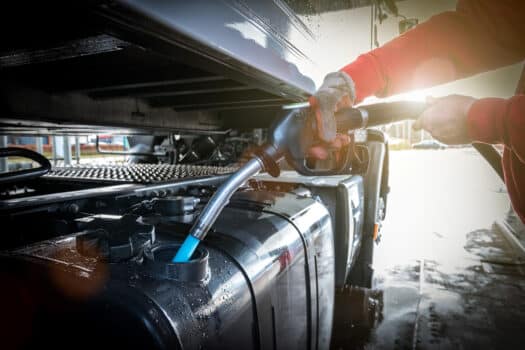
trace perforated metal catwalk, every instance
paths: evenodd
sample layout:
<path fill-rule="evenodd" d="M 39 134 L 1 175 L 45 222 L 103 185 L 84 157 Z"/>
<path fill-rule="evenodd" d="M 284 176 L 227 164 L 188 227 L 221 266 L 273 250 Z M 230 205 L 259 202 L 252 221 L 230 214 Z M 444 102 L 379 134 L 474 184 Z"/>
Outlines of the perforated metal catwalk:
<path fill-rule="evenodd" d="M 184 178 L 225 174 L 233 172 L 237 169 L 233 167 L 203 166 L 193 165 L 147 164 L 129 164 L 125 165 L 80 166 L 64 167 L 54 167 L 44 178 L 67 180 L 83 180 L 120 183 L 154 183 L 165 182 Z"/>

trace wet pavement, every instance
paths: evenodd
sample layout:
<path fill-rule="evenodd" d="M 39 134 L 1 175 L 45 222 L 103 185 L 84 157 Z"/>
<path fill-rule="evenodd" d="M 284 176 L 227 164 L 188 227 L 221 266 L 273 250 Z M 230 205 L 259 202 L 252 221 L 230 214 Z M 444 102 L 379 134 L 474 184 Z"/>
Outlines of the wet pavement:
<path fill-rule="evenodd" d="M 453 149 L 442 151 L 408 151 L 392 152 L 390 185 L 391 193 L 381 241 L 374 254 L 374 290 L 346 290 L 348 303 L 343 308 L 354 311 L 367 310 L 354 318 L 356 322 L 348 322 L 334 347 L 348 349 L 522 349 L 525 345 L 525 267 L 522 253 L 505 236 L 494 222 L 504 217 L 510 205 L 503 184 L 486 163 L 472 149 Z"/>

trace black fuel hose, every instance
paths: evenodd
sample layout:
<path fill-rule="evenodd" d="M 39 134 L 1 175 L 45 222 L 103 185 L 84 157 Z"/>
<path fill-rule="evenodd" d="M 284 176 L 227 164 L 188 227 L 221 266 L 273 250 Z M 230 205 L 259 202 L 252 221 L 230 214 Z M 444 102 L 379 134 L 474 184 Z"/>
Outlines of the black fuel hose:
<path fill-rule="evenodd" d="M 23 148 L 13 147 L 8 147 L 6 148 L 0 148 L 0 158 L 9 157 L 20 157 L 27 158 L 39 163 L 40 167 L 11 172 L 1 173 L 0 176 L 0 184 L 2 184 L 25 181 L 37 178 L 48 173 L 51 169 L 51 164 L 47 158 L 40 154 L 34 151 Z"/>
<path fill-rule="evenodd" d="M 340 132 L 362 128 L 384 125 L 409 119 L 416 120 L 427 107 L 428 105 L 422 102 L 414 102 L 401 101 L 394 102 L 365 105 L 355 108 L 350 108 L 342 109 L 335 114 L 337 129 Z"/>
<path fill-rule="evenodd" d="M 417 120 L 427 106 L 424 102 L 415 102 L 399 101 L 401 102 L 381 103 L 361 106 L 356 108 L 349 108 L 338 111 L 335 116 L 336 117 L 337 129 L 340 132 L 362 128 L 388 124 L 404 120 Z M 473 142 L 472 145 L 486 160 L 502 180 L 504 180 L 504 175 L 501 160 L 501 156 L 497 149 L 492 145 L 483 143 Z"/>
<path fill-rule="evenodd" d="M 493 145 L 489 144 L 475 142 L 471 144 L 485 159 L 502 180 L 504 181 L 504 175 L 502 163 L 502 157 L 498 151 Z"/>

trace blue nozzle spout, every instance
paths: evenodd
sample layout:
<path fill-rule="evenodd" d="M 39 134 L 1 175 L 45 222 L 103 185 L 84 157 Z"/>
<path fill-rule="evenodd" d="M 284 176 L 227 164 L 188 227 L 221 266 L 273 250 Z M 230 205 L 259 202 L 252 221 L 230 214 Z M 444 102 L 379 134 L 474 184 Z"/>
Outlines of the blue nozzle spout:
<path fill-rule="evenodd" d="M 192 235 L 190 233 L 186 238 L 182 245 L 180 247 L 175 256 L 172 260 L 173 263 L 185 263 L 189 261 L 199 244 L 200 240 Z"/>

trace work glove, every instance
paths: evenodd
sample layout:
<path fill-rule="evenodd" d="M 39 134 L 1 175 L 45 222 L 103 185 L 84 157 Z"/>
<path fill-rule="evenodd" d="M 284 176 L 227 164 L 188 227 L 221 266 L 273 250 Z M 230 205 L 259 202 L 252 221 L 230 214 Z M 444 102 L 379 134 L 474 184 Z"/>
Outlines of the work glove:
<path fill-rule="evenodd" d="M 350 76 L 343 72 L 332 72 L 325 76 L 323 83 L 314 95 L 310 97 L 309 101 L 317 122 L 318 135 L 321 140 L 327 142 L 333 142 L 336 138 L 337 128 L 334 114 L 338 109 L 346 107 L 352 107 L 355 97 L 355 86 L 353 81 Z"/>
<path fill-rule="evenodd" d="M 352 107 L 355 97 L 355 86 L 353 81 L 350 76 L 343 72 L 332 72 L 327 75 L 318 91 L 309 99 L 312 113 L 316 120 L 318 138 L 322 141 L 310 149 L 308 155 L 313 158 L 321 160 L 327 159 L 330 154 L 330 150 L 336 150 L 336 159 L 339 150 L 350 143 L 350 139 L 348 135 L 344 134 L 338 134 L 335 117 L 335 113 L 341 108 Z"/>

